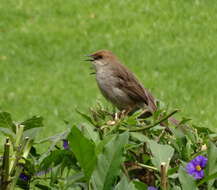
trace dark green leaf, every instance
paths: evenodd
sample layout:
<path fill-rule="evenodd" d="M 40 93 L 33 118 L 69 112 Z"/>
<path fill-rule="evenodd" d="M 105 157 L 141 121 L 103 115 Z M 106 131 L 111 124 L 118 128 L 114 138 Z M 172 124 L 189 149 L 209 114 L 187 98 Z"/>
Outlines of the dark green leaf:
<path fill-rule="evenodd" d="M 88 117 L 88 115 L 81 112 L 77 110 L 75 111 L 90 123 L 93 125 L 95 125 L 95 123 L 89 115 Z"/>
<path fill-rule="evenodd" d="M 139 181 L 133 181 L 134 185 L 135 186 L 137 190 L 147 190 L 148 186 L 147 188 L 147 185 Z"/>
<path fill-rule="evenodd" d="M 206 176 L 208 176 L 212 175 L 212 174 L 217 172 L 217 148 L 215 144 L 210 141 L 208 145 L 208 160 L 206 169 L 205 174 L 206 172 Z M 213 179 L 214 180 L 209 180 L 208 183 L 208 190 L 211 189 L 215 180 Z"/>
<path fill-rule="evenodd" d="M 64 164 L 64 162 L 67 162 L 70 166 L 70 162 L 71 162 L 71 164 L 75 163 L 75 160 L 71 152 L 67 150 L 55 150 L 51 152 L 47 157 L 43 159 L 42 163 L 40 165 L 40 169 L 46 170 L 51 167 L 54 166 L 54 167 L 60 164 L 60 163 Z M 69 159 L 71 161 L 69 162 L 68 162 Z"/>
<path fill-rule="evenodd" d="M 70 148 L 71 146 L 72 152 L 73 152 L 85 174 L 85 175 L 88 180 L 91 174 L 96 164 L 96 159 L 95 146 L 93 142 L 85 137 L 77 127 L 73 126 L 70 133 L 69 133 L 68 137 L 69 143 Z"/>
<path fill-rule="evenodd" d="M 45 185 L 39 184 L 37 184 L 34 186 L 42 190 L 51 190 L 51 188 Z"/>
<path fill-rule="evenodd" d="M 21 123 L 20 124 L 25 126 L 24 129 L 24 131 L 30 129 L 34 128 L 43 127 L 43 118 L 38 116 L 33 116 L 32 118 L 28 119 Z"/>
<path fill-rule="evenodd" d="M 211 175 L 207 177 L 206 177 L 200 181 L 197 185 L 199 186 L 206 182 L 210 181 L 211 180 L 216 180 L 217 178 L 217 172 L 215 173 L 214 173 Z M 212 186 L 211 185 L 209 189 L 212 189 L 214 187 Z"/>
<path fill-rule="evenodd" d="M 204 127 L 199 127 L 195 125 L 192 126 L 197 129 L 198 133 L 202 133 L 207 135 L 215 133 L 212 131 L 212 130 L 203 126 Z"/>
<path fill-rule="evenodd" d="M 13 131 L 14 131 L 16 126 L 15 125 L 13 122 L 10 114 L 6 112 L 0 112 L 0 127 L 3 128 L 7 128 L 12 130 Z"/>
<path fill-rule="evenodd" d="M 192 120 L 193 119 L 187 118 L 182 118 L 182 119 L 179 124 L 180 125 L 184 125 L 188 122 Z"/>
<path fill-rule="evenodd" d="M 94 189 L 107 190 L 111 190 L 115 180 L 119 174 L 120 172 L 121 164 L 123 160 L 123 150 L 124 146 L 128 141 L 129 136 L 128 132 L 122 133 L 124 134 L 114 136 L 109 142 L 105 145 L 104 150 L 101 154 L 98 155 L 98 159 L 97 166 L 94 171 L 91 178 L 92 184 L 94 188 Z"/>

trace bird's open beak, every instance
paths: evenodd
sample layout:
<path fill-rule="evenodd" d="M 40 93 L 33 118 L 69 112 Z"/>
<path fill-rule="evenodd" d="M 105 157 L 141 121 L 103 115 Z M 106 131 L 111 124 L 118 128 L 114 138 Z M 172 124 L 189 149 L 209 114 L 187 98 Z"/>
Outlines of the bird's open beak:
<path fill-rule="evenodd" d="M 90 61 L 90 62 L 94 61 L 94 59 L 92 55 L 84 55 L 89 58 L 85 59 L 85 61 Z"/>

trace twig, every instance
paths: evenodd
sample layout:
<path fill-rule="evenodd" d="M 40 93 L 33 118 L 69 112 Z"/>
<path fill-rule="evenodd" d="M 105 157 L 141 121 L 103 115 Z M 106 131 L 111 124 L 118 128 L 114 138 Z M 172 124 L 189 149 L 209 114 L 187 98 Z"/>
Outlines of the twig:
<path fill-rule="evenodd" d="M 152 128 L 153 127 L 154 127 L 159 124 L 163 122 L 169 118 L 173 115 L 177 113 L 179 110 L 175 110 L 173 111 L 169 114 L 165 116 L 158 121 L 150 125 L 149 125 L 142 127 L 133 128 L 129 129 L 129 128 L 120 127 L 119 130 L 125 131 L 129 130 L 128 131 L 132 132 L 141 131 Z"/>
<path fill-rule="evenodd" d="M 166 128 L 164 128 L 160 134 L 157 139 L 157 142 L 159 142 L 161 138 L 165 133 L 166 132 Z"/>
<path fill-rule="evenodd" d="M 147 165 L 139 163 L 137 163 L 138 166 L 149 169 L 156 171 L 157 171 L 157 168 L 152 166 Z"/>

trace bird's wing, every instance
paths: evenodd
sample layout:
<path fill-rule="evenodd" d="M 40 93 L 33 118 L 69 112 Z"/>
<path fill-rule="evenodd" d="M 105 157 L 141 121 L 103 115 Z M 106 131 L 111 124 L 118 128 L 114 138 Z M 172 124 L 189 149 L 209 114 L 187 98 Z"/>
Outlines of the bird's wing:
<path fill-rule="evenodd" d="M 116 76 L 117 77 L 119 78 L 118 87 L 122 89 L 129 97 L 131 99 L 136 102 L 139 102 L 144 103 L 151 108 L 151 111 L 156 111 L 157 107 L 156 106 L 155 101 L 153 97 L 149 92 L 148 90 L 144 88 L 133 74 L 124 66 L 120 64 L 119 67 L 116 67 L 116 71 L 118 72 L 114 72 Z"/>

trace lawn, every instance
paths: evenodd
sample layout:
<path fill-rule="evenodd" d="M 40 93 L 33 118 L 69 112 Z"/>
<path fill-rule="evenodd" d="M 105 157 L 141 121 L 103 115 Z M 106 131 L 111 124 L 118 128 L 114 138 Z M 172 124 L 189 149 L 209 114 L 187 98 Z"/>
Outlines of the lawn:
<path fill-rule="evenodd" d="M 216 128 L 217 118 L 216 110 L 217 104 L 217 90 L 216 86 L 217 78 L 217 23 L 217 4 L 215 0 L 172 0 L 139 0 L 135 1 L 125 0 L 79 0 L 49 0 L 17 0 L 1 0 L 0 7 L 0 109 L 9 112 L 14 116 L 14 120 L 21 120 L 34 115 L 40 115 L 44 117 L 45 126 L 40 137 L 50 135 L 65 129 L 64 120 L 68 121 L 72 124 L 82 122 L 80 116 L 75 112 L 75 108 L 85 112 L 91 106 L 96 104 L 96 100 L 105 102 L 96 85 L 94 77 L 90 75 L 90 64 L 84 61 L 83 55 L 91 53 L 99 49 L 108 49 L 113 51 L 138 77 L 147 88 L 159 99 L 172 108 L 178 108 L 182 110 L 181 116 L 191 117 L 197 125 Z"/>

